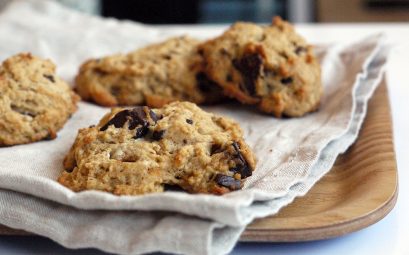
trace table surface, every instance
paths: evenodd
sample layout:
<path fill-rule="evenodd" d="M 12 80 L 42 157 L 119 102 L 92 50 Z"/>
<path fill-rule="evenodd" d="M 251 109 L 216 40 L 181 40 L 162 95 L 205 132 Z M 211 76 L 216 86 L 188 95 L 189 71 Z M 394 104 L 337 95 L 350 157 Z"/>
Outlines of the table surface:
<path fill-rule="evenodd" d="M 345 254 L 352 255 L 370 254 L 374 255 L 387 254 L 393 255 L 398 254 L 409 254 L 409 138 L 409 75 L 405 75 L 409 72 L 409 24 L 398 23 L 390 24 L 321 24 L 301 25 L 297 26 L 299 32 L 305 36 L 308 40 L 314 43 L 328 43 L 346 41 L 358 39 L 370 34 L 382 32 L 387 35 L 387 42 L 393 46 L 388 62 L 386 74 L 392 110 L 395 149 L 399 176 L 399 194 L 397 204 L 390 214 L 377 223 L 367 228 L 348 235 L 328 240 L 297 243 L 238 243 L 231 254 L 312 254 L 317 255 L 324 254 L 341 255 Z M 13 236 L 1 236 L 0 241 L 0 254 L 107 254 L 94 249 L 72 250 L 67 249 L 46 238 L 41 237 Z M 191 26 L 184 26 L 186 32 L 195 35 L 204 30 L 220 30 L 220 27 L 212 26 L 205 27 Z M 180 27 L 169 26 L 169 30 Z"/>

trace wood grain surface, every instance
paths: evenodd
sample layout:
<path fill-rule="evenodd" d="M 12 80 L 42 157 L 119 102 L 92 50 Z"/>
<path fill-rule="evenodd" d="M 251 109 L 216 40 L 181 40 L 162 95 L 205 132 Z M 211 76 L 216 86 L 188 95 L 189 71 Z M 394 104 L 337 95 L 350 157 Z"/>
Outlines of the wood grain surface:
<path fill-rule="evenodd" d="M 306 196 L 298 198 L 291 204 L 280 211 L 277 215 L 257 220 L 250 224 L 241 237 L 241 241 L 289 242 L 324 239 L 338 236 L 358 230 L 370 225 L 382 219 L 394 206 L 397 196 L 397 173 L 393 145 L 392 128 L 389 104 L 386 85 L 382 83 L 369 103 L 368 114 L 356 143 L 344 154 L 339 156 L 333 168 L 329 173 L 312 188 Z M 30 233 L 0 226 L 0 235 L 26 235 Z"/>
<path fill-rule="evenodd" d="M 275 216 L 259 219 L 250 224 L 242 235 L 240 241 L 290 242 L 325 239 L 343 235 L 366 227 L 382 219 L 394 207 L 397 197 L 397 171 L 393 143 L 391 116 L 386 84 L 383 82 L 376 91 L 369 103 L 367 115 L 357 140 L 345 154 L 339 156 L 331 171 L 326 175 L 310 190 L 306 196 L 298 198 L 291 204 L 283 209 Z"/>

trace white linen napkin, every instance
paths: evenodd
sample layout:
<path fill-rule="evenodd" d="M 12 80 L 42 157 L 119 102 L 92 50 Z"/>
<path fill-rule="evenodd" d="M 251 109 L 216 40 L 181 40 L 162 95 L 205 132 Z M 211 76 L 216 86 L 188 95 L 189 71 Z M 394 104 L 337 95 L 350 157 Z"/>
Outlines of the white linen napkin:
<path fill-rule="evenodd" d="M 62 170 L 62 161 L 74 140 L 78 129 L 95 123 L 110 109 L 83 102 L 79 103 L 79 109 L 58 134 L 58 139 L 10 147 L 0 148 L 0 223 L 13 228 L 22 229 L 48 237 L 67 247 L 95 247 L 106 251 L 124 254 L 134 254 L 157 251 L 192 254 L 222 254 L 231 250 L 247 224 L 255 218 L 273 214 L 292 201 L 295 197 L 304 195 L 332 166 L 337 156 L 345 151 L 355 140 L 366 113 L 367 102 L 381 79 L 388 51 L 382 44 L 382 36 L 376 35 L 357 42 L 335 45 L 317 46 L 316 51 L 320 58 L 322 66 L 322 77 L 325 91 L 320 110 L 302 118 L 278 119 L 261 114 L 256 114 L 248 106 L 226 105 L 206 107 L 206 110 L 229 116 L 239 122 L 245 134 L 247 143 L 251 146 L 258 158 L 258 166 L 252 177 L 248 178 L 243 190 L 221 196 L 188 194 L 179 192 L 169 192 L 139 196 L 118 196 L 98 191 L 72 192 L 55 181 Z M 172 36 L 185 34 L 183 28 L 169 31 L 164 27 L 157 27 L 88 16 L 67 9 L 51 1 L 20 0 L 12 3 L 0 16 L 0 61 L 21 51 L 52 59 L 58 65 L 58 72 L 65 80 L 72 81 L 81 63 L 88 58 L 130 51 L 152 42 L 156 42 Z M 203 29 L 199 37 L 206 38 L 216 35 L 222 31 Z"/>

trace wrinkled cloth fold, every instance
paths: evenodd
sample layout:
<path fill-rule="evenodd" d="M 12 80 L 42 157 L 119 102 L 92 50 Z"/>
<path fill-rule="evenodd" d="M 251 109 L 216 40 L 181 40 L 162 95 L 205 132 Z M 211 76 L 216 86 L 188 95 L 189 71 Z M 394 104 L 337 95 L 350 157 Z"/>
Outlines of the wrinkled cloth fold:
<path fill-rule="evenodd" d="M 240 123 L 248 143 L 257 155 L 258 163 L 256 171 L 246 182 L 243 190 L 221 196 L 188 194 L 179 192 L 169 192 L 139 196 L 119 196 L 97 191 L 73 192 L 55 182 L 62 170 L 62 161 L 73 142 L 79 128 L 95 124 L 109 109 L 81 101 L 78 110 L 59 133 L 57 139 L 19 146 L 0 148 L 0 223 L 15 228 L 22 229 L 48 237 L 67 247 L 95 247 L 105 251 L 126 254 L 134 254 L 157 251 L 191 254 L 222 254 L 231 250 L 247 224 L 256 218 L 273 214 L 292 201 L 295 197 L 304 195 L 333 165 L 337 156 L 345 151 L 355 141 L 366 113 L 367 102 L 381 80 L 389 49 L 383 43 L 383 35 L 375 35 L 359 41 L 315 47 L 321 63 L 324 94 L 319 111 L 301 118 L 279 119 L 256 113 L 248 106 L 227 105 L 207 106 L 206 110 L 231 117 Z M 139 47 L 174 36 L 186 34 L 183 28 L 168 30 L 164 27 L 157 27 L 88 16 L 67 9 L 51 1 L 20 0 L 12 3 L 0 16 L 0 60 L 19 52 L 31 52 L 38 56 L 52 59 L 57 65 L 59 75 L 72 83 L 81 62 L 92 57 L 99 57 L 120 52 L 125 53 Z M 218 35 L 222 30 L 205 28 L 202 32 L 193 34 L 203 39 Z"/>

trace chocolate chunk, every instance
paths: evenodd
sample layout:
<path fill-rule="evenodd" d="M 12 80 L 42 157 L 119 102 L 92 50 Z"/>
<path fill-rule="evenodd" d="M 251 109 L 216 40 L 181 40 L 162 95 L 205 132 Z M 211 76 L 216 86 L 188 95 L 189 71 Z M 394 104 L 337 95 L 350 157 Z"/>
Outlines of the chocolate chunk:
<path fill-rule="evenodd" d="M 241 164 L 243 165 L 247 165 L 247 163 L 245 159 L 243 157 L 240 151 L 240 147 L 238 143 L 234 141 L 232 144 L 232 145 L 236 152 L 237 153 L 236 156 Z"/>
<path fill-rule="evenodd" d="M 210 155 L 217 154 L 215 153 L 219 153 L 223 150 L 221 150 L 222 146 L 219 144 L 212 144 L 211 151 L 210 150 Z"/>
<path fill-rule="evenodd" d="M 11 107 L 12 110 L 19 113 L 19 114 L 29 116 L 33 118 L 36 117 L 37 114 L 29 111 L 28 110 L 18 106 L 12 104 Z"/>
<path fill-rule="evenodd" d="M 233 81 L 232 75 L 229 73 L 226 75 L 226 81 L 231 82 Z"/>
<path fill-rule="evenodd" d="M 187 192 L 184 190 L 179 186 L 178 185 L 164 184 L 164 191 L 168 191 L 183 192 Z"/>
<path fill-rule="evenodd" d="M 103 126 L 100 129 L 100 131 L 105 131 L 110 125 L 114 125 L 115 128 L 119 128 L 123 127 L 128 120 L 128 127 L 130 130 L 134 129 L 139 126 L 142 126 L 137 129 L 136 133 L 135 138 L 139 138 L 143 136 L 147 133 L 149 125 L 144 107 L 140 106 L 129 110 L 128 109 L 117 113 L 116 115 Z"/>
<path fill-rule="evenodd" d="M 193 124 L 193 120 L 189 119 L 186 119 L 186 122 L 191 125 Z"/>
<path fill-rule="evenodd" d="M 255 87 L 255 83 L 260 74 L 263 62 L 263 59 L 261 55 L 257 53 L 253 53 L 251 54 L 245 55 L 240 59 L 233 59 L 233 65 L 243 76 L 244 80 L 244 84 L 241 84 L 241 89 L 250 95 L 255 95 L 256 91 Z"/>
<path fill-rule="evenodd" d="M 237 166 L 230 169 L 229 170 L 235 173 L 239 173 L 240 174 L 242 178 L 246 178 L 252 175 L 252 171 L 248 165 L 247 163 L 242 165 L 241 164 L 235 165 Z"/>
<path fill-rule="evenodd" d="M 301 54 L 302 52 L 306 52 L 307 50 L 307 48 L 301 46 L 297 46 L 299 47 L 296 47 L 295 52 L 297 55 Z"/>
<path fill-rule="evenodd" d="M 210 92 L 214 90 L 220 90 L 219 86 L 213 81 L 208 78 L 207 75 L 202 72 L 201 72 L 196 75 L 196 79 L 199 89 L 203 92 Z"/>
<path fill-rule="evenodd" d="M 143 126 L 136 129 L 136 131 L 135 136 L 132 138 L 137 139 L 143 137 L 147 134 L 149 130 L 146 126 Z"/>
<path fill-rule="evenodd" d="M 74 170 L 75 167 L 69 169 L 65 169 L 65 172 L 70 173 Z"/>
<path fill-rule="evenodd" d="M 242 178 L 246 178 L 252 175 L 252 170 L 245 159 L 244 158 L 241 153 L 240 150 L 239 144 L 237 142 L 233 142 L 232 145 L 235 151 L 236 151 L 235 158 L 236 166 L 230 169 L 229 170 L 235 173 L 239 173 L 240 174 Z"/>
<path fill-rule="evenodd" d="M 129 116 L 129 110 L 126 110 L 119 112 L 103 126 L 100 129 L 100 131 L 105 131 L 110 125 L 114 125 L 116 128 L 120 128 L 121 127 L 125 124 L 128 119 L 127 117 Z"/>
<path fill-rule="evenodd" d="M 287 78 L 282 78 L 280 81 L 281 83 L 286 85 L 292 83 L 293 82 L 293 78 L 291 77 L 285 77 Z"/>
<path fill-rule="evenodd" d="M 156 123 L 158 119 L 158 115 L 157 117 L 156 113 L 151 110 L 150 109 L 149 114 L 152 120 Z"/>
<path fill-rule="evenodd" d="M 43 75 L 44 77 L 54 83 L 55 83 L 55 79 L 53 75 Z"/>
<path fill-rule="evenodd" d="M 237 190 L 241 189 L 241 181 L 234 178 L 233 177 L 220 174 L 217 174 L 215 178 L 215 181 L 218 185 L 226 187 L 230 189 L 231 190 Z"/>
<path fill-rule="evenodd" d="M 129 114 L 130 120 L 129 125 L 129 129 L 133 129 L 140 125 L 144 126 L 148 126 L 149 124 L 147 119 L 147 115 L 145 111 L 144 107 L 134 107 L 130 112 L 130 116 Z"/>
<path fill-rule="evenodd" d="M 104 76 L 108 74 L 109 73 L 105 71 L 100 69 L 95 69 L 94 71 L 96 75 L 100 76 Z"/>
<path fill-rule="evenodd" d="M 156 141 L 158 141 L 162 139 L 165 132 L 165 130 L 160 130 L 158 131 L 154 131 L 152 134 L 152 139 Z"/>

